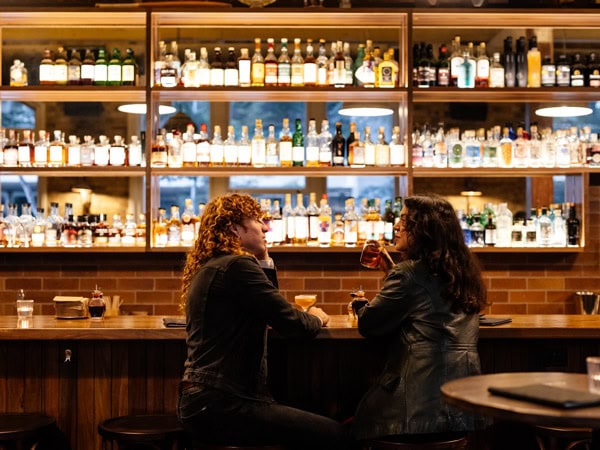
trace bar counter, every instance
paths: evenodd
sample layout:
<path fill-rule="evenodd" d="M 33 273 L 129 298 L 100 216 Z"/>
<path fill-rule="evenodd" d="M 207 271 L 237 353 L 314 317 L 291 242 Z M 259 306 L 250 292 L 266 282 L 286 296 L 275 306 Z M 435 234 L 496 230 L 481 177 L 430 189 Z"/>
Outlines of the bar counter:
<path fill-rule="evenodd" d="M 18 327 L 16 316 L 0 316 L 0 340 L 140 340 L 185 339 L 185 332 L 184 328 L 170 328 L 163 326 L 163 316 L 131 316 L 106 317 L 102 320 L 82 319 L 73 319 L 69 320 L 57 319 L 53 316 L 34 316 L 32 326 L 23 329 Z M 531 339 L 582 338 L 587 339 L 600 338 L 600 315 L 513 315 L 511 323 L 495 326 L 480 326 L 480 339 L 496 338 L 507 339 Z M 316 339 L 361 339 L 356 326 L 356 321 L 351 321 L 346 315 L 331 316 L 331 322 L 321 330 Z"/>

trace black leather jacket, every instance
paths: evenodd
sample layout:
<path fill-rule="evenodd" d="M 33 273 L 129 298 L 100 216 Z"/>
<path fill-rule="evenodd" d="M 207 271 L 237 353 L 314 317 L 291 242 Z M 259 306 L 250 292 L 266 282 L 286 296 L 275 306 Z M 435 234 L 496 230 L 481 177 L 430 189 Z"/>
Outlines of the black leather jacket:
<path fill-rule="evenodd" d="M 386 277 L 381 291 L 371 302 L 358 313 L 358 325 L 360 333 L 367 338 L 381 338 L 388 347 L 385 366 L 376 383 L 363 397 L 356 411 L 354 422 L 355 436 L 359 439 L 369 439 L 389 435 L 454 432 L 476 429 L 479 425 L 473 417 L 448 406 L 441 399 L 440 386 L 449 380 L 480 373 L 480 363 L 477 348 L 479 330 L 478 315 L 455 314 L 450 311 L 449 304 L 441 296 L 441 286 L 436 277 L 430 275 L 424 264 L 417 261 L 405 261 L 395 266 Z"/>
<path fill-rule="evenodd" d="M 255 257 L 242 255 L 225 255 L 213 258 L 202 266 L 192 281 L 186 303 L 187 355 L 183 380 L 197 382 L 247 398 L 271 400 L 267 385 L 266 342 L 268 325 L 284 337 L 314 337 L 322 326 L 318 318 L 294 309 L 265 274 Z"/>

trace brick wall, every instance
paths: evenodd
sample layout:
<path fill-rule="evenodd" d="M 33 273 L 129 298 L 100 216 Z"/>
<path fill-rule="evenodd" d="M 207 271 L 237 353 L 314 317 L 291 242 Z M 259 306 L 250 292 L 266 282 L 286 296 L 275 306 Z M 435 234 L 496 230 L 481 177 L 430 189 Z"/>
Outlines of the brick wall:
<path fill-rule="evenodd" d="M 4 253 L 0 252 L 0 314 L 15 315 L 14 302 L 17 289 L 24 288 L 28 297 L 36 300 L 36 314 L 54 314 L 52 299 L 55 295 L 88 295 L 97 283 L 107 295 L 120 295 L 124 301 L 122 312 L 143 311 L 159 315 L 177 314 L 181 271 L 185 256 L 181 253 L 103 254 L 75 253 Z M 478 254 L 483 267 L 491 304 L 488 312 L 499 314 L 548 314 L 577 312 L 574 293 L 578 290 L 592 290 L 600 292 L 600 224 L 600 186 L 591 186 L 589 194 L 590 202 L 586 248 L 584 253 L 550 253 L 538 254 L 500 253 Z M 362 286 L 369 298 L 373 297 L 381 285 L 381 272 L 359 268 L 357 253 L 274 254 L 279 270 L 280 287 L 285 297 L 291 300 L 296 293 L 318 293 L 319 302 L 330 314 L 345 313 L 351 290 Z"/>

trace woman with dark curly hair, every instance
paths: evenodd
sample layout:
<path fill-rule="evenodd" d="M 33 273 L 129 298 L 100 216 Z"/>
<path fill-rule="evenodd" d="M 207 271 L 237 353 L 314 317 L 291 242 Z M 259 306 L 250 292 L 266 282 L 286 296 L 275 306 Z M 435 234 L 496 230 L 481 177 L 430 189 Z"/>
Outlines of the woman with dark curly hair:
<path fill-rule="evenodd" d="M 477 419 L 450 407 L 441 400 L 440 386 L 450 380 L 480 373 L 480 363 L 477 348 L 480 312 L 486 304 L 486 290 L 479 267 L 465 243 L 459 221 L 451 204 L 437 195 L 415 195 L 405 199 L 398 222 L 394 226 L 395 247 L 401 256 L 401 261 L 392 267 L 386 258 L 381 258 L 380 268 L 387 272 L 382 289 L 370 303 L 358 311 L 358 325 L 360 333 L 367 338 L 379 338 L 387 347 L 387 359 L 383 370 L 374 386 L 365 394 L 357 408 L 354 421 L 354 435 L 360 440 L 395 436 L 401 440 L 418 441 L 433 440 L 441 434 L 464 432 L 478 428 L 480 424 Z"/>
<path fill-rule="evenodd" d="M 187 357 L 178 401 L 178 416 L 187 430 L 202 443 L 236 445 L 281 444 L 291 449 L 342 449 L 347 439 L 342 425 L 332 419 L 278 404 L 270 395 L 267 384 L 266 359 L 267 327 L 271 327 L 284 337 L 311 338 L 328 322 L 329 316 L 319 308 L 313 307 L 306 313 L 297 310 L 279 293 L 273 262 L 268 256 L 265 235 L 267 228 L 262 220 L 262 211 L 256 200 L 246 194 L 228 194 L 209 202 L 202 216 L 200 229 L 193 249 L 188 253 L 183 275 L 182 303 L 186 313 Z"/>

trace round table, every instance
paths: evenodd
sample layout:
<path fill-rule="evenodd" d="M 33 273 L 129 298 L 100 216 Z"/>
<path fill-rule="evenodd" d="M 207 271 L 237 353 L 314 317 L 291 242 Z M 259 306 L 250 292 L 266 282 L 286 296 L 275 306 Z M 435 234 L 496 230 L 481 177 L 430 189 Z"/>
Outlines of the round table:
<path fill-rule="evenodd" d="M 446 383 L 441 387 L 442 397 L 446 402 L 457 408 L 502 420 L 517 421 L 536 425 L 566 427 L 573 427 L 592 428 L 592 449 L 600 450 L 600 406 L 571 409 L 561 409 L 495 395 L 488 392 L 488 387 L 515 387 L 533 384 L 545 384 L 572 389 L 587 391 L 588 387 L 586 374 L 544 372 L 516 372 L 514 373 L 503 373 L 474 376 L 457 379 Z"/>

